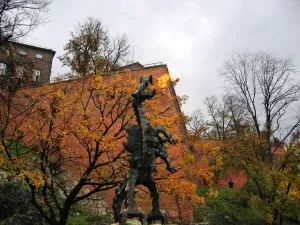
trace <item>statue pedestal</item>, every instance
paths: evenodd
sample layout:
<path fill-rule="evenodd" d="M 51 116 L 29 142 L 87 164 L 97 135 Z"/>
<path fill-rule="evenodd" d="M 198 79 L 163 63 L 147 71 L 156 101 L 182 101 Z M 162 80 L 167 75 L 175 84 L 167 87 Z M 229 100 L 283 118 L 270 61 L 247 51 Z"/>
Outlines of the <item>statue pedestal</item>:
<path fill-rule="evenodd" d="M 162 225 L 162 222 L 160 221 L 154 221 L 150 224 L 148 225 Z"/>
<path fill-rule="evenodd" d="M 134 218 L 126 219 L 126 222 L 125 220 L 124 225 L 142 225 L 142 224 L 139 219 L 140 218 L 136 217 Z M 119 223 L 113 223 L 115 224 L 110 224 L 113 225 L 122 225 Z"/>
<path fill-rule="evenodd" d="M 168 218 L 167 213 L 163 210 L 158 210 L 160 211 L 153 213 L 155 212 L 151 212 L 147 217 L 147 220 L 149 224 L 161 224 L 165 225 L 168 224 Z"/>
<path fill-rule="evenodd" d="M 165 211 L 163 210 L 159 210 L 159 211 L 155 213 L 154 212 L 150 213 L 147 217 L 146 215 L 142 210 L 138 209 L 124 209 L 121 214 L 121 219 L 119 223 L 111 224 L 114 225 L 164 225 L 168 224 L 168 217 Z"/>
<path fill-rule="evenodd" d="M 125 223 L 125 225 L 142 225 L 142 224 L 139 220 L 139 218 L 130 218 L 132 219 L 127 219 Z M 161 221 L 154 221 L 151 223 L 147 225 L 163 225 Z M 115 224 L 110 224 L 113 225 L 120 225 L 120 223 L 113 223 Z"/>
<path fill-rule="evenodd" d="M 147 223 L 147 217 L 145 213 L 142 210 L 138 209 L 124 209 L 121 214 L 121 218 L 120 225 L 146 225 Z"/>
<path fill-rule="evenodd" d="M 125 223 L 125 225 L 142 225 L 142 224 L 139 219 L 140 218 L 130 218 L 132 219 L 127 219 Z"/>

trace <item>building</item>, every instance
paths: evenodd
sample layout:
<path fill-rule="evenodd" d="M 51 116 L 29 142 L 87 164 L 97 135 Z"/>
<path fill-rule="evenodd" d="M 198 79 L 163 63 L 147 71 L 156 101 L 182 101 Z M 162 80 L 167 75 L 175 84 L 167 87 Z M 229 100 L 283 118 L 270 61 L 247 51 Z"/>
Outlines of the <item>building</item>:
<path fill-rule="evenodd" d="M 30 82 L 33 85 L 37 85 L 50 82 L 50 78 L 52 65 L 52 61 L 55 54 L 55 51 L 45 48 L 30 45 L 11 41 L 6 43 L 1 46 L 0 57 L 0 78 L 4 79 L 12 73 L 10 67 L 10 65 L 14 64 L 15 69 L 13 70 L 18 78 L 23 78 L 27 68 Z"/>

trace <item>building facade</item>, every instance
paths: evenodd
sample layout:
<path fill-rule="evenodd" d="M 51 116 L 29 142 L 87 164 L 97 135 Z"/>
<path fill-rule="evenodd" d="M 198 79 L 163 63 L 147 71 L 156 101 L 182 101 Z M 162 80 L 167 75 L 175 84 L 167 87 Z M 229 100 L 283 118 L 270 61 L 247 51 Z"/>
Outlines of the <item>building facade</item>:
<path fill-rule="evenodd" d="M 15 74 L 17 78 L 23 78 L 26 70 L 28 70 L 28 74 L 31 85 L 37 85 L 50 82 L 50 78 L 53 58 L 55 54 L 55 51 L 45 48 L 30 45 L 16 42 L 8 42 L 1 45 L 0 56 L 0 78 L 4 79 L 13 73 Z M 10 69 L 14 63 L 14 70 Z"/>

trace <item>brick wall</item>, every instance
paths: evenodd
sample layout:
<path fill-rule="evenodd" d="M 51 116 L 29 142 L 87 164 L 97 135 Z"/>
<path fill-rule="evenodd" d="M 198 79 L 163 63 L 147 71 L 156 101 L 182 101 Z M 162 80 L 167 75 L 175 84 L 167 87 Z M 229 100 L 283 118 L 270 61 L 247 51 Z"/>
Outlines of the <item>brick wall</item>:
<path fill-rule="evenodd" d="M 82 173 L 81 166 L 73 166 L 79 164 L 84 165 L 85 159 L 84 150 L 76 138 L 69 135 L 67 139 L 63 139 L 63 147 L 64 145 L 63 153 L 73 157 L 77 155 L 80 159 L 74 165 L 75 159 L 72 159 L 72 163 L 68 165 L 64 165 L 68 173 L 69 184 L 77 180 Z M 170 94 L 173 98 L 176 95 L 171 81 L 169 81 L 167 88 L 168 94 L 161 93 L 152 101 L 158 101 L 158 105 L 163 109 L 169 105 L 173 101 L 171 109 L 165 117 L 178 113 L 180 109 L 176 100 L 177 99 L 170 98 Z M 129 72 L 132 79 L 139 80 L 141 76 L 152 75 L 155 84 L 158 78 L 164 75 L 169 75 L 167 65 L 157 66 L 147 67 Z M 160 200 L 162 208 L 166 210 L 170 217 L 172 219 L 176 220 L 178 211 L 175 199 L 171 196 L 161 192 L 161 196 Z M 114 190 L 110 190 L 105 193 L 100 194 L 111 212 L 112 200 L 114 194 Z M 116 72 L 103 76 L 102 82 L 108 86 L 112 81 L 116 79 L 116 75 L 118 74 L 122 76 L 123 72 Z M 191 222 L 192 218 L 192 205 L 188 202 L 184 212 L 184 221 Z M 148 200 L 147 203 L 136 205 L 149 212 L 150 194 L 144 192 L 140 192 L 143 198 Z M 81 78 L 69 82 L 68 85 L 70 88 L 76 87 L 82 81 L 86 81 L 85 89 L 89 87 L 88 82 L 89 78 Z M 179 124 L 175 124 L 171 131 L 173 135 L 183 132 Z M 98 119 L 97 113 L 92 109 L 88 117 L 93 118 Z M 32 88 L 31 91 L 38 95 L 43 87 Z M 53 83 L 49 85 L 59 89 L 60 85 L 64 85 L 65 81 L 60 83 Z M 76 116 L 67 122 L 70 124 L 75 123 L 77 118 Z M 169 149 L 169 153 L 170 159 L 176 153 Z M 39 122 L 33 118 L 32 121 L 28 121 L 31 125 Z M 121 143 L 126 140 L 121 140 L 119 144 L 121 145 Z M 43 105 L 43 102 L 39 103 Z"/>

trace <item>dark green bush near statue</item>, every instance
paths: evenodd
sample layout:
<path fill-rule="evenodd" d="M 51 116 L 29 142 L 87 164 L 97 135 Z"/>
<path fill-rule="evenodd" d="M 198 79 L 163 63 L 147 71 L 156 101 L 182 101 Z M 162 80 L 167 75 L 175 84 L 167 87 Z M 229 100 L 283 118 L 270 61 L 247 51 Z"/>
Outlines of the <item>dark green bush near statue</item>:
<path fill-rule="evenodd" d="M 29 189 L 26 189 L 22 183 L 17 181 L 2 181 L 0 184 L 0 225 L 44 225 L 42 217 L 36 209 L 32 205 L 30 201 L 31 197 Z"/>

